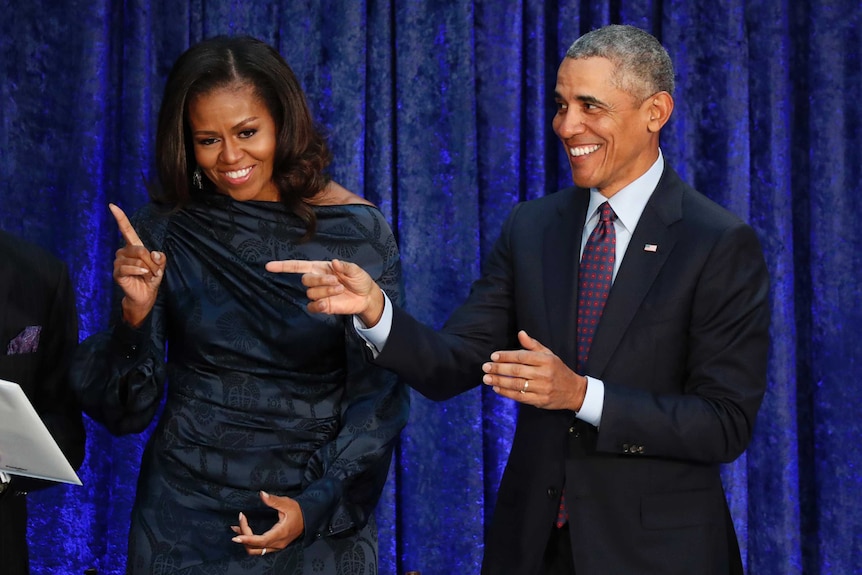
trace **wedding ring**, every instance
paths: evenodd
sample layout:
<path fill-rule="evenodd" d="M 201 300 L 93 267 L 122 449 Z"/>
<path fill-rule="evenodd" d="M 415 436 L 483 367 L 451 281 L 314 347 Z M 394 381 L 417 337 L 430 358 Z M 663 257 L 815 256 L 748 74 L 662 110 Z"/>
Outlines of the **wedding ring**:
<path fill-rule="evenodd" d="M 519 392 L 523 394 L 527 392 L 529 385 L 529 381 L 525 379 L 523 389 Z"/>
<path fill-rule="evenodd" d="M 264 556 L 266 554 L 267 550 L 268 549 L 264 547 L 262 550 L 261 555 L 262 556 Z"/>

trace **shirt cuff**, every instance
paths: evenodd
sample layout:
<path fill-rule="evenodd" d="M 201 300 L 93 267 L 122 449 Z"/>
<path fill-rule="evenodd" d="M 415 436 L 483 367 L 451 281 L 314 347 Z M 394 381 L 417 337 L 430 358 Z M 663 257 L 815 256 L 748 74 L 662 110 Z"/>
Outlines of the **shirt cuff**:
<path fill-rule="evenodd" d="M 598 428 L 600 426 L 604 400 L 604 382 L 586 375 L 587 383 L 587 387 L 583 403 L 581 408 L 576 414 L 577 418 L 590 424 Z"/>
<path fill-rule="evenodd" d="M 389 337 L 391 330 L 393 314 L 392 309 L 392 304 L 386 293 L 382 292 L 384 300 L 384 308 L 381 318 L 375 326 L 368 328 L 355 314 L 353 317 L 353 324 L 357 333 L 365 342 L 372 354 L 373 358 L 377 357 L 383 349 Z"/>

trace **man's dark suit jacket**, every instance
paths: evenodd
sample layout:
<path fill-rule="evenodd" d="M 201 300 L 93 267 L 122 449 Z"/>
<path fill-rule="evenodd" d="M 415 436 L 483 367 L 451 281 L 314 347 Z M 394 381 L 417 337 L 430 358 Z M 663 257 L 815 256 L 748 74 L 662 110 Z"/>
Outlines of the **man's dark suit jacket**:
<path fill-rule="evenodd" d="M 487 538 L 482 573 L 498 575 L 536 574 L 556 516 L 561 487 L 565 486 L 574 559 L 577 575 L 704 575 L 742 572 L 739 550 L 719 474 L 719 464 L 735 460 L 747 447 L 765 388 L 769 322 L 768 275 L 760 246 L 752 228 L 684 183 L 668 166 L 639 221 L 613 285 L 593 341 L 585 374 L 605 381 L 605 400 L 600 429 L 575 419 L 572 411 L 546 411 L 522 404 L 510 454 Z M 576 369 L 577 274 L 580 245 L 589 199 L 588 190 L 571 188 L 515 206 L 467 301 L 455 311 L 440 332 L 435 332 L 396 308 L 389 340 L 375 362 L 400 374 L 423 395 L 441 401 L 482 383 L 482 365 L 494 350 L 518 348 L 516 332 L 523 329 Z"/>
<path fill-rule="evenodd" d="M 17 383 L 21 386 L 73 467 L 77 469 L 83 461 L 85 438 L 81 411 L 67 383 L 69 361 L 78 341 L 77 316 L 74 295 L 65 264 L 42 249 L 0 231 L 0 378 Z M 15 476 L 0 501 L 0 571 L 5 575 L 27 575 L 28 571 L 26 499 L 21 493 L 50 486 L 54 484 Z M 27 327 L 39 329 L 38 345 L 33 349 L 7 354 L 10 341 L 21 335 Z"/>

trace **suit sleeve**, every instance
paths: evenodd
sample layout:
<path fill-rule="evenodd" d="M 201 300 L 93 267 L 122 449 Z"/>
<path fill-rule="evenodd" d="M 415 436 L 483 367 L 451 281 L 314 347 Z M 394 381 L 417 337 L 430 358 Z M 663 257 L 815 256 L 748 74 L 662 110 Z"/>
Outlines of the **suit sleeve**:
<path fill-rule="evenodd" d="M 42 391 L 36 399 L 36 406 L 49 430 L 74 468 L 78 469 L 83 461 L 85 448 L 85 435 L 80 406 L 76 399 L 69 383 L 69 366 L 78 342 L 78 320 L 74 294 L 66 266 L 63 264 L 55 290 L 49 317 L 49 323 L 44 331 L 47 357 L 52 358 L 46 364 L 40 378 Z"/>
<path fill-rule="evenodd" d="M 517 205 L 505 223 L 501 234 L 483 267 L 482 277 L 472 284 L 468 299 L 455 310 L 439 332 L 423 324 L 398 307 L 394 306 L 392 327 L 386 344 L 375 360 L 377 364 L 392 370 L 406 378 L 409 385 L 429 399 L 440 401 L 450 398 L 481 384 L 483 373 L 481 367 L 493 351 L 516 346 L 513 267 L 510 241 L 513 222 L 521 205 Z"/>
<path fill-rule="evenodd" d="M 78 341 L 78 320 L 73 289 L 66 266 L 60 262 L 59 273 L 51 275 L 57 281 L 47 293 L 54 294 L 49 301 L 47 319 L 40 335 L 40 350 L 41 364 L 34 380 L 35 393 L 30 394 L 30 399 L 45 425 L 73 468 L 80 469 L 85 453 L 85 434 L 80 405 L 74 395 L 69 382 L 69 366 Z M 15 490 L 27 492 L 51 486 L 55 483 L 16 476 L 14 480 Z"/>
<path fill-rule="evenodd" d="M 710 251 L 692 286 L 680 289 L 690 290 L 690 305 L 667 311 L 668 317 L 658 317 L 652 323 L 653 332 L 640 332 L 634 327 L 627 335 L 630 339 L 653 340 L 655 358 L 647 358 L 640 368 L 643 376 L 626 381 L 605 378 L 605 402 L 597 448 L 601 451 L 673 458 L 706 463 L 731 462 L 742 453 L 750 441 L 756 416 L 766 388 L 766 368 L 769 340 L 768 274 L 759 243 L 752 228 L 740 223 L 724 230 Z"/>

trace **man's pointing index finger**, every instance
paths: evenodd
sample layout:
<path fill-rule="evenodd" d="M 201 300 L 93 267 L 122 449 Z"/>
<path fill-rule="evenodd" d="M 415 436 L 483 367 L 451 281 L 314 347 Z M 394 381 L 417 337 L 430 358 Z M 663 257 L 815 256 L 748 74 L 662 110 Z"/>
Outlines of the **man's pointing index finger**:
<path fill-rule="evenodd" d="M 267 271 L 278 273 L 312 273 L 316 271 L 315 266 L 315 262 L 302 260 L 283 260 L 281 261 L 272 261 L 267 263 L 265 267 Z"/>

